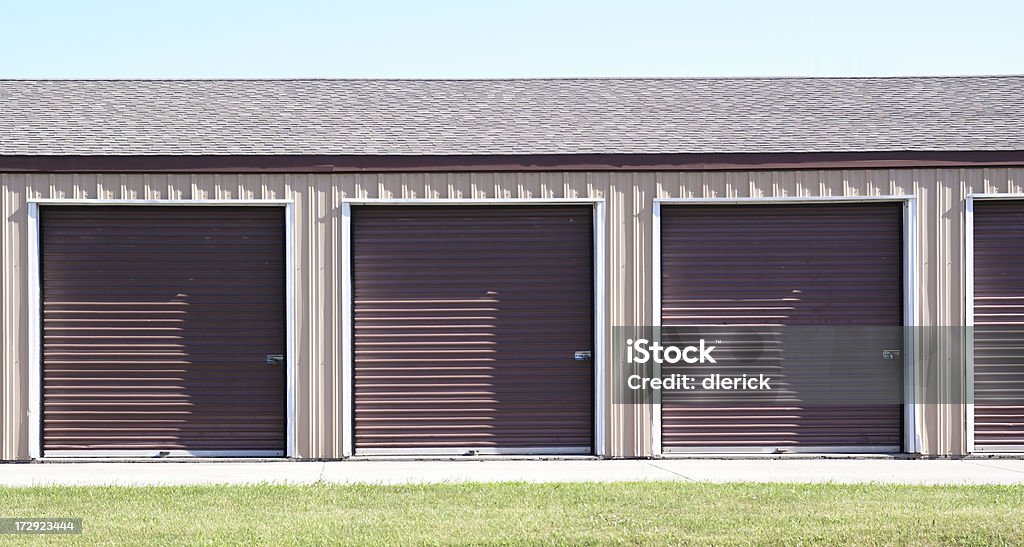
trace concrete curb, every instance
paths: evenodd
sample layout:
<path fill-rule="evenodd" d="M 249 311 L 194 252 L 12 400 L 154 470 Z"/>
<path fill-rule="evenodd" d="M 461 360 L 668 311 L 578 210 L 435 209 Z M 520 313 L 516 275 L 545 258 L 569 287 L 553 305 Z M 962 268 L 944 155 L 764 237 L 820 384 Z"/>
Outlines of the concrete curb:
<path fill-rule="evenodd" d="M 90 462 L 0 465 L 0 485 L 11 487 L 50 485 L 111 485 L 132 486 L 275 483 L 280 484 L 407 484 L 485 482 L 614 482 L 637 481 L 818 483 L 935 485 L 942 484 L 987 484 L 1024 485 L 1024 460 L 782 459 L 738 459 L 592 460 L 367 461 L 297 462 L 287 461 L 185 462 L 181 461 L 148 463 Z"/>

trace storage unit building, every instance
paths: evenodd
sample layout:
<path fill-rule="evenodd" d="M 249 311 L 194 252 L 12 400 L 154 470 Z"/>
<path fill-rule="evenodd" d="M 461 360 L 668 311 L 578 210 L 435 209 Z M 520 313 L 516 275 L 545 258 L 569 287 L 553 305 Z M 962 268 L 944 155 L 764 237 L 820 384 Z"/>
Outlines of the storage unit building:
<path fill-rule="evenodd" d="M 1014 325 L 1014 241 L 1024 193 L 1024 77 L 951 78 L 404 81 L 368 80 L 0 81 L 0 460 L 27 460 L 65 455 L 224 455 L 335 459 L 357 456 L 528 453 L 606 457 L 671 457 L 673 453 L 795 450 L 889 452 L 958 457 L 979 450 L 1020 451 L 1016 401 L 1015 334 L 1001 347 L 965 335 L 967 326 Z M 795 390 L 779 405 L 699 406 L 673 398 L 632 403 L 621 400 L 628 370 L 613 349 L 625 327 L 709 325 L 727 328 L 749 323 L 775 329 L 828 327 L 907 329 L 907 338 L 876 348 L 851 366 L 890 367 L 875 383 L 904 393 L 898 404 L 818 404 Z M 791 355 L 771 366 L 790 371 L 801 362 Z M 839 368 L 834 359 L 817 373 L 826 379 Z"/>

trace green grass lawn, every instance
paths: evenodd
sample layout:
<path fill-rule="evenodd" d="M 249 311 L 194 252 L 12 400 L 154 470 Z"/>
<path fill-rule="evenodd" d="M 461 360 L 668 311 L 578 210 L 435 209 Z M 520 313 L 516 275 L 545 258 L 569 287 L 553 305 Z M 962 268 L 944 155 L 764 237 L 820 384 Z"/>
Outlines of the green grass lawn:
<path fill-rule="evenodd" d="M 1024 486 L 957 487 L 662 483 L 562 484 L 465 484 L 410 486 L 312 486 L 84 487 L 0 488 L 0 517 L 83 517 L 84 534 L 76 536 L 0 536 L 0 543 L 25 544 L 254 544 L 533 544 L 537 543 L 718 544 L 965 544 L 969 545 L 1024 544 Z"/>

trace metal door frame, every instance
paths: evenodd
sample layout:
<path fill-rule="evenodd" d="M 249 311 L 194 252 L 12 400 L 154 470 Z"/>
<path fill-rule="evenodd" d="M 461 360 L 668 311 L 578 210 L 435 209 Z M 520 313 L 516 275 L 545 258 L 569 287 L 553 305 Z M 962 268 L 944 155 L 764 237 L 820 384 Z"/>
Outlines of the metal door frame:
<path fill-rule="evenodd" d="M 370 198 L 366 199 L 343 199 L 342 204 L 341 242 L 349 247 L 342 255 L 342 334 L 343 360 L 341 417 L 343 426 L 342 437 L 343 457 L 405 455 L 444 457 L 465 454 L 472 449 L 478 455 L 589 455 L 602 456 L 607 452 L 605 431 L 608 408 L 606 394 L 606 376 L 605 223 L 605 200 L 601 198 L 552 198 L 544 199 L 522 198 L 494 199 L 407 199 Z M 351 207 L 388 206 L 453 206 L 510 206 L 583 205 L 592 206 L 593 302 L 594 314 L 593 318 L 594 356 L 592 372 L 593 376 L 592 446 L 567 448 L 529 447 L 504 449 L 488 448 L 371 449 L 354 452 L 354 358 L 353 354 L 354 302 L 351 245 L 353 232 L 351 224 Z"/>
<path fill-rule="evenodd" d="M 879 196 L 829 196 L 753 198 L 655 198 L 653 204 L 654 217 L 652 231 L 653 263 L 652 273 L 653 326 L 660 327 L 662 310 L 661 263 L 662 252 L 661 215 L 662 205 L 750 205 L 809 205 L 870 203 L 891 202 L 902 203 L 902 261 L 903 325 L 906 332 L 912 333 L 918 324 L 917 292 L 918 288 L 917 267 L 917 201 L 914 195 L 883 195 Z M 902 415 L 903 438 L 902 447 L 892 446 L 754 447 L 702 447 L 666 449 L 662 446 L 662 407 L 660 393 L 656 392 L 652 412 L 652 453 L 656 457 L 674 454 L 774 454 L 779 447 L 787 453 L 887 453 L 901 450 L 906 453 L 920 453 L 921 416 L 916 389 L 915 351 L 916 345 L 915 336 L 904 334 L 904 365 L 903 382 L 904 400 Z M 661 375 L 660 367 L 656 364 L 654 373 L 656 377 Z"/>
<path fill-rule="evenodd" d="M 971 193 L 966 196 L 964 214 L 965 227 L 964 232 L 965 242 L 964 273 L 965 317 L 964 322 L 968 334 L 966 344 L 965 397 L 966 453 L 1005 453 L 1017 454 L 1024 453 L 1024 445 L 996 445 L 977 448 L 975 440 L 974 365 L 975 367 L 973 328 L 975 324 L 974 293 L 975 289 L 974 268 L 975 248 L 974 225 L 974 201 L 994 201 L 998 200 L 1019 201 L 1024 207 L 1024 193 Z"/>
<path fill-rule="evenodd" d="M 296 396 L 296 338 L 295 305 L 296 296 L 294 279 L 295 263 L 295 248 L 294 244 L 295 222 L 294 201 L 289 199 L 256 200 L 250 199 L 169 199 L 163 200 L 111 199 L 69 199 L 31 198 L 27 200 L 28 212 L 28 257 L 29 377 L 28 409 L 29 457 L 33 459 L 62 458 L 147 458 L 159 456 L 176 457 L 296 457 Z M 53 450 L 42 453 L 42 407 L 41 256 L 40 207 L 56 207 L 60 206 L 143 206 L 280 207 L 284 209 L 284 248 L 285 270 L 284 274 L 286 375 L 285 384 L 285 451 L 160 450 Z"/>

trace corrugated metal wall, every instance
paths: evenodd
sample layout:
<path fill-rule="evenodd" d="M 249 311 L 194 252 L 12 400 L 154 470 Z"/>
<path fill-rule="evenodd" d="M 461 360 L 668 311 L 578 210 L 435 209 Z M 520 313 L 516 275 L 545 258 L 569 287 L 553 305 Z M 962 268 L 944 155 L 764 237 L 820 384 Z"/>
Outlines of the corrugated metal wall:
<path fill-rule="evenodd" d="M 609 338 L 612 325 L 649 325 L 652 320 L 652 198 L 917 195 L 919 246 L 917 308 L 920 325 L 962 325 L 964 320 L 963 276 L 964 198 L 969 192 L 1024 192 L 1024 168 L 920 169 L 825 171 L 471 173 L 266 175 L 146 175 L 0 174 L 2 222 L 2 315 L 3 367 L 0 376 L 0 459 L 28 458 L 27 400 L 28 382 L 27 198 L 112 199 L 293 199 L 296 204 L 296 301 L 298 365 L 297 454 L 310 458 L 341 457 L 341 393 L 333 387 L 341 385 L 341 306 L 341 200 L 347 198 L 605 198 L 607 221 L 606 290 Z M 651 453 L 650 408 L 614 404 L 607 414 L 606 454 L 630 458 Z M 961 454 L 965 449 L 963 408 L 958 404 L 927 405 L 922 412 L 921 449 L 927 454 Z M 936 393 L 930 399 L 937 401 L 961 400 L 957 395 L 964 389 L 963 347 L 953 340 L 938 341 L 939 351 L 932 354 Z"/>

